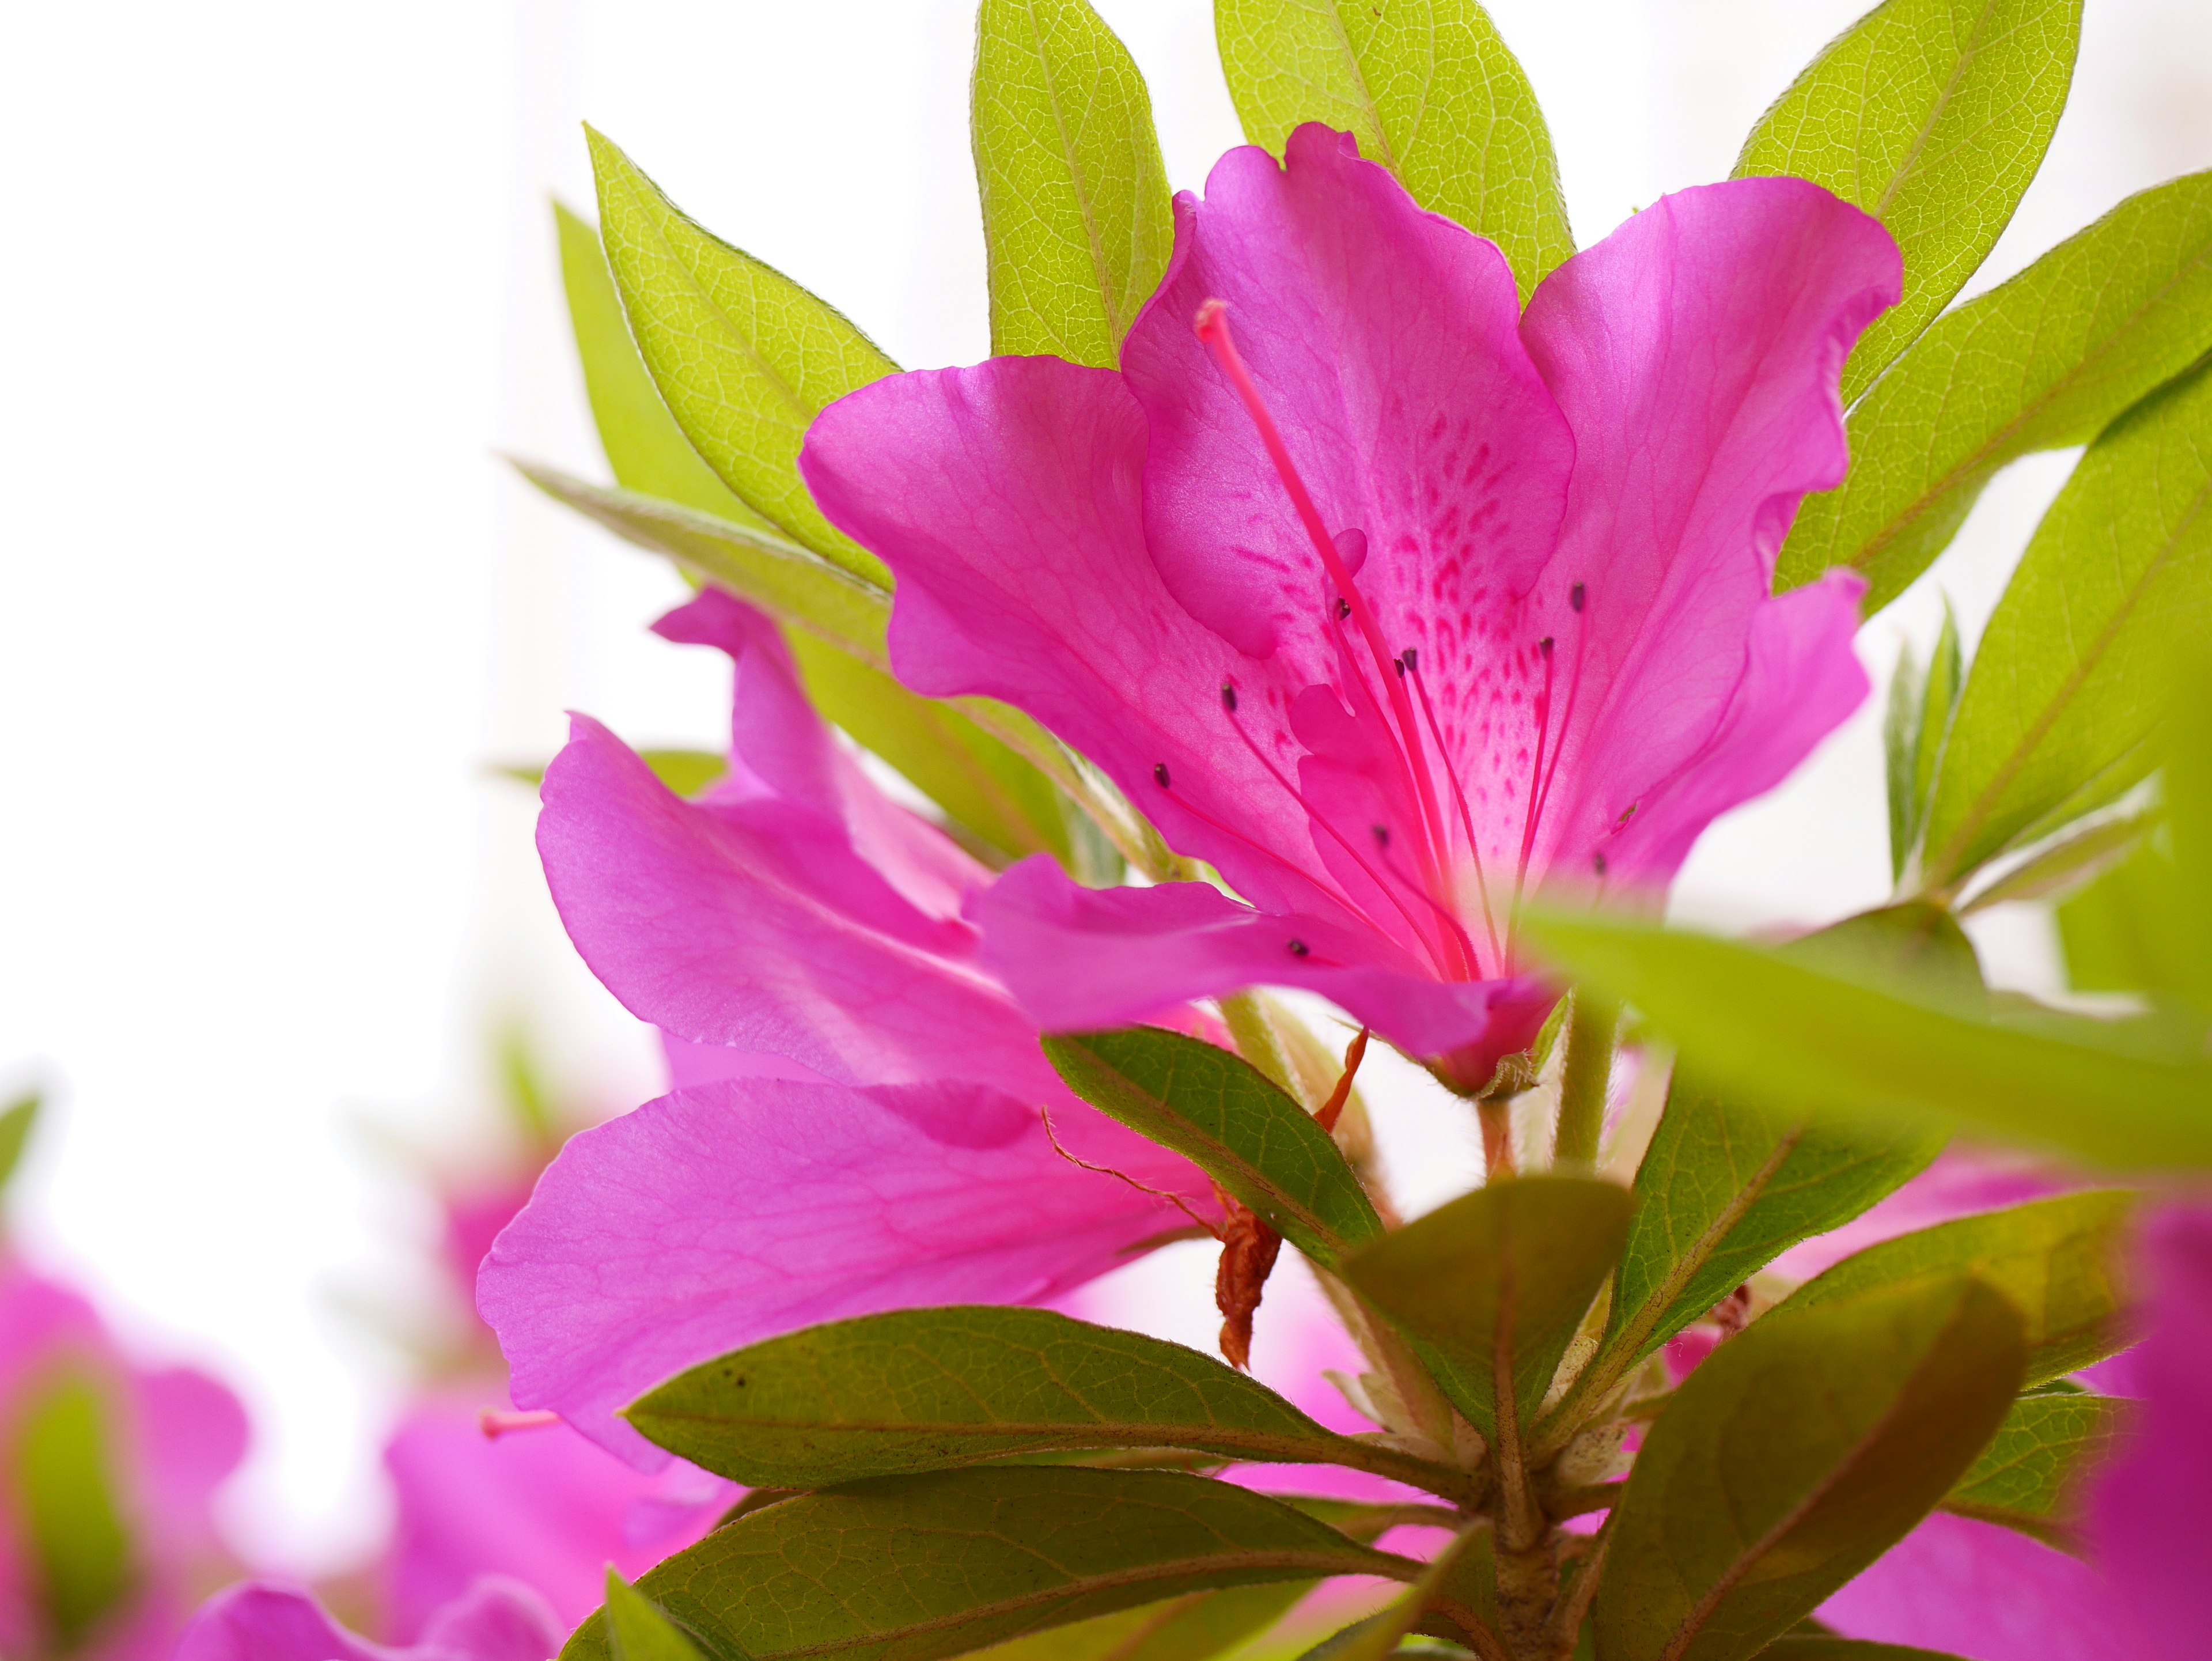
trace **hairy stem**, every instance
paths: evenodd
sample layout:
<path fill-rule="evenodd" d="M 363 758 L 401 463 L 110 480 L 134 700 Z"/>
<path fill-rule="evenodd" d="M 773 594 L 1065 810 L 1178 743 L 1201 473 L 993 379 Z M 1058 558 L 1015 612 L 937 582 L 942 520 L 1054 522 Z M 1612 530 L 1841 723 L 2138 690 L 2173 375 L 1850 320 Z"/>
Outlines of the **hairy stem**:
<path fill-rule="evenodd" d="M 1619 1014 L 1618 1007 L 1585 988 L 1575 993 L 1565 1037 L 1566 1044 L 1553 1150 L 1554 1167 L 1595 1167 L 1602 1129 Z"/>

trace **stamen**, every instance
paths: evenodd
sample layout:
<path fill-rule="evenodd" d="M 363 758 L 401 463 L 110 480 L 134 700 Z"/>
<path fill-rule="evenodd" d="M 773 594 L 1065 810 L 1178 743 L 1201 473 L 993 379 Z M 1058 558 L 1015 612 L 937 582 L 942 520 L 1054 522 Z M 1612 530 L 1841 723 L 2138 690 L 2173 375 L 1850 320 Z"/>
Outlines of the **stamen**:
<path fill-rule="evenodd" d="M 1224 709 L 1232 714 L 1236 712 L 1237 706 L 1237 694 L 1232 683 L 1224 681 L 1220 689 L 1220 695 Z"/>
<path fill-rule="evenodd" d="M 1570 682 L 1569 692 L 1559 723 L 1560 735 L 1558 744 L 1553 747 L 1549 764 L 1544 773 L 1541 787 L 1535 805 L 1535 816 L 1540 824 L 1548 806 L 1549 793 L 1563 757 L 1577 702 L 1588 636 L 1586 630 L 1578 631 L 1576 643 L 1574 668 Z"/>
<path fill-rule="evenodd" d="M 1280 788 L 1305 812 L 1311 822 L 1319 826 L 1346 852 L 1361 870 L 1400 912 L 1412 933 L 1434 958 L 1438 956 L 1411 913 L 1395 892 L 1345 836 L 1304 797 L 1303 794 L 1267 756 L 1234 716 L 1234 703 L 1224 697 L 1224 705 L 1231 713 L 1231 727 L 1247 749 Z M 1422 897 L 1433 906 L 1434 900 L 1423 892 Z"/>
<path fill-rule="evenodd" d="M 1468 843 L 1482 903 L 1486 934 L 1502 975 L 1506 958 L 1499 942 L 1481 857 L 1472 820 L 1468 800 L 1457 774 L 1449 747 L 1445 744 L 1425 691 L 1425 680 L 1416 673 L 1413 683 L 1431 737 L 1444 763 Z"/>
<path fill-rule="evenodd" d="M 1177 794 L 1177 801 L 1182 810 L 1231 841 L 1273 862 L 1298 883 L 1313 887 L 1347 907 L 1378 932 L 1385 932 L 1367 909 L 1358 903 L 1340 883 L 1334 893 L 1316 880 L 1313 875 L 1272 848 L 1223 823 L 1186 795 Z M 1165 764 L 1156 764 L 1155 776 L 1157 780 Z"/>
<path fill-rule="evenodd" d="M 1461 948 L 1470 977 L 1480 978 L 1480 958 L 1473 941 L 1453 911 L 1395 866 L 1389 853 L 1389 835 L 1386 826 L 1371 827 L 1376 838 L 1383 868 L 1404 884 L 1409 891 L 1437 914 Z"/>
<path fill-rule="evenodd" d="M 1153 770 L 1153 776 L 1158 787 L 1165 790 L 1170 787 L 1170 776 L 1169 768 L 1164 762 L 1156 763 Z"/>
<path fill-rule="evenodd" d="M 1544 778 L 1544 760 L 1548 733 L 1554 669 L 1553 637 L 1547 636 L 1537 643 L 1544 663 L 1544 684 L 1538 704 L 1539 734 L 1524 811 L 1524 825 L 1516 873 L 1515 907 L 1516 913 L 1538 822 L 1537 800 Z"/>
<path fill-rule="evenodd" d="M 1350 616 L 1352 609 L 1349 601 L 1340 595 L 1336 601 L 1336 617 L 1340 621 Z"/>
<path fill-rule="evenodd" d="M 1583 611 L 1586 593 L 1585 585 L 1580 581 L 1571 585 L 1570 595 L 1570 605 L 1572 611 L 1578 614 Z"/>
<path fill-rule="evenodd" d="M 480 1431 L 487 1440 L 497 1440 L 501 1436 L 520 1431 L 547 1427 L 562 1423 L 561 1415 L 550 1410 L 511 1411 L 487 1408 L 480 1410 L 478 1419 Z"/>
<path fill-rule="evenodd" d="M 1292 956 L 1301 958 L 1310 956 L 1310 949 L 1303 940 L 1293 937 L 1287 941 L 1288 949 Z"/>
<path fill-rule="evenodd" d="M 1606 875 L 1607 869 L 1607 861 L 1603 852 L 1596 852 L 1592 855 L 1592 862 L 1595 873 L 1601 878 Z"/>
<path fill-rule="evenodd" d="M 1372 834 L 1382 847 L 1387 850 L 1389 842 L 1389 832 L 1387 825 L 1376 824 L 1370 827 Z"/>
<path fill-rule="evenodd" d="M 1378 668 L 1389 658 L 1379 624 L 1361 594 L 1298 473 L 1276 425 L 1230 333 L 1225 301 L 1211 298 L 1201 306 L 1194 320 L 1194 329 L 1243 403 L 1273 465 L 1328 575 L 1356 620 Z M 1442 825 L 1409 703 L 1401 688 L 1391 690 L 1395 712 L 1423 812 L 1425 831 L 1433 844 L 1442 845 Z"/>

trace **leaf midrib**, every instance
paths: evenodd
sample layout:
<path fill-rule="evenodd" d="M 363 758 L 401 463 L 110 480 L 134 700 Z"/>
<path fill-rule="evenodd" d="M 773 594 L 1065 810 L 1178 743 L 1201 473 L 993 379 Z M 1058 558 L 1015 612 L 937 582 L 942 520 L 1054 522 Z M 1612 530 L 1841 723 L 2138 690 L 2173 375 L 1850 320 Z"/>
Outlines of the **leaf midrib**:
<path fill-rule="evenodd" d="M 1077 1600 L 1097 1593 L 1200 1574 L 1243 1570 L 1283 1570 L 1285 1579 L 1307 1573 L 1321 1575 L 1368 1573 L 1409 1584 L 1417 1579 L 1426 1566 L 1410 1559 L 1348 1543 L 1342 1554 L 1317 1548 L 1212 1554 L 1073 1579 L 1058 1585 L 944 1615 L 878 1629 L 848 1640 L 781 1649 L 750 1650 L 756 1661 L 836 1654 L 888 1644 L 904 1638 L 957 1628 L 1002 1615 Z"/>
<path fill-rule="evenodd" d="M 884 1421 L 849 1419 L 813 1421 L 743 1417 L 733 1414 L 655 1409 L 636 1415 L 653 1421 L 724 1427 L 736 1434 L 749 1431 L 797 1434 L 839 1433 L 885 1436 L 1004 1438 L 1054 1441 L 1073 1447 L 1171 1447 L 1208 1452 L 1229 1446 L 1244 1451 L 1273 1453 L 1290 1463 L 1327 1463 L 1341 1439 L 1318 1425 L 1312 1437 L 1200 1428 L 1194 1426 L 1103 1420 L 1092 1422 L 996 1420 L 986 1422 L 912 1420 Z"/>
<path fill-rule="evenodd" d="M 2023 405 L 2014 417 L 1895 513 L 1851 556 L 1851 569 L 1869 572 L 1879 557 L 1937 502 L 1979 470 L 2002 463 L 2013 441 L 2054 402 L 2092 376 L 2091 372 L 2141 327 L 2144 319 L 2165 303 L 2172 292 L 2212 258 L 2212 242 L 2207 242 L 2097 344 L 2034 398 Z M 2002 289 L 1988 296 L 1993 301 L 2002 295 Z"/>
<path fill-rule="evenodd" d="M 1054 125 L 1054 130 L 1074 193 L 1106 324 L 1116 352 L 1126 332 L 1116 291 L 1109 278 L 1108 263 L 1086 178 L 1070 132 L 1038 16 L 1036 0 L 1023 0 L 1023 9 L 1029 21 L 1040 76 Z"/>
<path fill-rule="evenodd" d="M 1871 1450 L 1880 1445 L 1911 1401 L 1931 1358 L 1937 1354 L 1958 1326 L 1963 1299 L 1932 1338 L 1882 1414 L 1812 1488 L 1761 1536 L 1739 1554 L 1678 1627 L 1659 1654 L 1658 1661 L 1680 1661 L 1721 1603 L 1757 1565 L 1784 1543 L 1790 1533 L 1861 1467 Z"/>
<path fill-rule="evenodd" d="M 1974 799 L 1932 866 L 1948 884 L 1962 875 L 1951 867 L 1994 812 L 1996 806 L 2108 654 L 2121 629 L 2132 618 L 2148 591 L 2169 566 L 2176 551 L 2195 526 L 2212 495 L 2212 475 L 2197 490 L 2154 557 L 2146 564 L 2075 667 L 2008 754 L 1992 779 Z"/>

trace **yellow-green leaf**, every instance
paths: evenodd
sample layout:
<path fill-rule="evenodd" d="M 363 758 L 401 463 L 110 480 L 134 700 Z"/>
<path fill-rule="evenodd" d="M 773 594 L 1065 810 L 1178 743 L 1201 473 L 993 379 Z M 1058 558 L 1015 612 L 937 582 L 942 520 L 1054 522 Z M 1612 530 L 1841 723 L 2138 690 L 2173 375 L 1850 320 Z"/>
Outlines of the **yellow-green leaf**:
<path fill-rule="evenodd" d="M 1280 155 L 1289 134 L 1303 122 L 1318 121 L 1356 137 L 1363 155 L 1390 168 L 1417 201 L 1498 244 L 1513 267 L 1523 303 L 1540 281 L 1575 252 L 1552 141 L 1527 76 L 1477 0 L 1215 0 L 1217 39 L 1229 88 L 1247 139 Z"/>

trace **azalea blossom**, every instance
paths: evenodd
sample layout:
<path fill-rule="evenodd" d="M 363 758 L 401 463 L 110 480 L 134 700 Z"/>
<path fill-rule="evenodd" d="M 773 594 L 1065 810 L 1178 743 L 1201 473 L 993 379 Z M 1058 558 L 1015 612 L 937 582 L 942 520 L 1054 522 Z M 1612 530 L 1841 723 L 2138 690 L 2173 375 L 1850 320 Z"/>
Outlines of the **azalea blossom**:
<path fill-rule="evenodd" d="M 678 1089 L 569 1141 L 483 1264 L 478 1303 L 508 1358 L 518 1407 L 556 1411 L 591 1439 L 648 1469 L 667 1460 L 616 1415 L 673 1373 L 748 1342 L 827 1319 L 932 1303 L 1043 1301 L 1219 1213 L 1206 1178 L 1184 1159 L 1107 1120 L 1067 1092 L 1039 1051 L 1036 1026 L 981 961 L 977 930 L 963 915 L 990 876 L 939 830 L 879 793 L 807 705 L 787 649 L 768 618 L 710 589 L 656 625 L 667 639 L 719 646 L 736 662 L 730 771 L 696 801 L 678 799 L 607 729 L 583 716 L 544 777 L 538 843 L 556 905 L 584 959 L 626 1007 L 668 1036 Z"/>
<path fill-rule="evenodd" d="M 1838 373 L 1857 332 L 1900 292 L 1899 252 L 1877 222 L 1800 179 L 1749 179 L 1670 195 L 1548 277 L 1522 315 L 1512 272 L 1493 245 L 1420 208 L 1346 137 L 1310 124 L 1291 135 L 1283 166 L 1255 147 L 1229 152 L 1199 198 L 1178 196 L 1173 259 L 1124 344 L 1118 372 L 1035 356 L 884 378 L 830 406 L 810 429 L 800 466 L 823 512 L 896 572 L 890 655 L 902 681 L 928 695 L 989 694 L 1026 710 L 1101 767 L 1181 854 L 1209 863 L 1247 904 L 1199 882 L 1092 892 L 1032 859 L 978 901 L 988 962 L 1048 1030 L 1114 1026 L 1186 999 L 1265 983 L 1312 988 L 1468 1090 L 1534 1036 L 1555 996 L 1516 941 L 1516 904 L 1547 880 L 1651 903 L 1715 815 L 1777 784 L 1865 695 L 1850 645 L 1863 584 L 1848 572 L 1772 597 L 1773 558 L 1802 494 L 1839 483 L 1847 463 Z"/>
<path fill-rule="evenodd" d="M 0 1654 L 14 1657 L 67 1652 L 85 1661 L 166 1661 L 192 1603 L 228 1561 L 210 1515 L 210 1498 L 244 1457 L 248 1433 L 245 1415 L 229 1390 L 196 1369 L 144 1367 L 121 1350 L 91 1305 L 75 1291 L 34 1274 L 0 1244 L 0 1492 L 21 1495 L 22 1486 L 9 1461 L 20 1456 L 42 1414 L 81 1406 L 95 1416 L 109 1488 L 127 1548 L 118 1603 L 104 1609 L 57 1608 L 33 1541 L 22 1536 L 16 1506 L 0 1507 Z"/>
<path fill-rule="evenodd" d="M 273 1581 L 246 1581 L 209 1600 L 176 1646 L 173 1661 L 542 1661 L 559 1650 L 565 1634 L 540 1597 L 520 1582 L 488 1576 L 473 1585 L 465 1596 L 437 1611 L 417 1641 L 392 1647 L 371 1642 L 338 1623 L 306 1590 Z"/>

